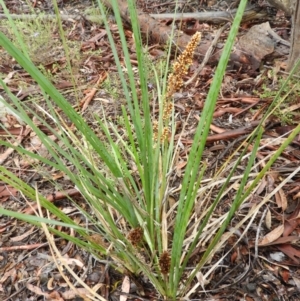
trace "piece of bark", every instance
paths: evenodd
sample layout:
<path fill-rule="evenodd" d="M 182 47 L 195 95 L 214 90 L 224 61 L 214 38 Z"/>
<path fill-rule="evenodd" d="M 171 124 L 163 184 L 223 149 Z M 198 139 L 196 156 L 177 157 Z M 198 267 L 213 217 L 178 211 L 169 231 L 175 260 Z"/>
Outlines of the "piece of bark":
<path fill-rule="evenodd" d="M 243 36 L 239 39 L 238 44 L 242 50 L 251 55 L 251 62 L 255 69 L 259 68 L 260 63 L 265 56 L 274 52 L 275 47 L 275 43 L 272 38 L 268 34 L 268 27 L 270 29 L 269 22 L 264 23 L 252 26 L 250 30 Z"/>
<path fill-rule="evenodd" d="M 176 29 L 173 29 L 169 26 L 162 24 L 150 16 L 138 10 L 137 14 L 140 28 L 142 34 L 146 36 L 148 41 L 152 41 L 159 44 L 164 45 L 168 44 L 170 42 L 170 38 L 173 36 L 172 44 L 176 46 L 180 51 L 184 50 L 191 38 L 190 36 Z M 229 61 L 231 65 L 239 66 L 248 67 L 252 68 L 251 64 L 250 55 L 246 54 L 241 50 L 236 48 L 234 52 L 231 55 Z M 123 0 L 118 0 L 118 4 L 121 16 L 126 22 L 130 24 L 130 15 L 128 9 L 127 1 Z M 195 50 L 195 56 L 201 59 L 204 57 L 210 45 L 209 41 L 202 40 Z M 215 64 L 219 61 L 222 51 L 218 51 L 210 57 L 209 63 Z M 111 8 L 112 6 L 110 0 L 103 0 L 103 2 L 107 7 Z"/>
<path fill-rule="evenodd" d="M 299 0 L 295 0 L 294 5 L 295 5 L 293 9 L 292 27 L 291 38 L 291 46 L 289 58 L 287 67 L 287 71 L 291 71 L 297 62 L 300 58 L 300 7 Z M 299 71 L 299 67 L 295 72 L 298 73 Z"/>
<path fill-rule="evenodd" d="M 289 57 L 286 71 L 291 71 L 297 62 L 300 58 L 300 5 L 299 0 L 268 0 L 270 4 L 274 5 L 277 8 L 279 8 L 283 10 L 288 14 L 286 15 L 292 15 L 292 19 L 291 40 L 291 45 Z M 299 73 L 299 69 L 294 72 Z"/>

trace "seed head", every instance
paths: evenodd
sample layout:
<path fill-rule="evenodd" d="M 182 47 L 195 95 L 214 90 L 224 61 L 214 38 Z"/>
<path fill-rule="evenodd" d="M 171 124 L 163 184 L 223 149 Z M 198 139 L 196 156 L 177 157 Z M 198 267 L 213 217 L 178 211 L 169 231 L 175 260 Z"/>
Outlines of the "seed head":
<path fill-rule="evenodd" d="M 136 246 L 142 241 L 143 237 L 143 229 L 140 227 L 139 227 L 132 229 L 128 234 L 128 239 L 134 247 L 135 246 Z"/>
<path fill-rule="evenodd" d="M 166 275 L 167 274 L 169 273 L 170 269 L 171 260 L 170 255 L 168 251 L 164 251 L 161 255 L 159 259 L 159 264 L 162 274 Z"/>

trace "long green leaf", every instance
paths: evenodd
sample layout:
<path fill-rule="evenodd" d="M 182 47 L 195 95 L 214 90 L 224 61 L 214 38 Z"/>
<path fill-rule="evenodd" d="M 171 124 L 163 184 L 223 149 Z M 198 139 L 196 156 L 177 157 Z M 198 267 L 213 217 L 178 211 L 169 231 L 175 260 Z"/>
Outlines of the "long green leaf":
<path fill-rule="evenodd" d="M 182 274 L 182 271 L 178 263 L 178 260 L 181 256 L 184 239 L 189 218 L 194 204 L 193 191 L 199 189 L 193 185 L 196 181 L 201 158 L 205 146 L 205 142 L 208 135 L 209 129 L 218 95 L 234 41 L 236 35 L 238 31 L 240 22 L 248 0 L 241 0 L 233 23 L 221 57 L 207 97 L 203 111 L 201 115 L 200 121 L 197 127 L 185 172 L 182 185 L 182 189 L 180 195 L 173 240 L 171 267 L 170 288 L 174 298 L 176 298 L 177 291 Z"/>

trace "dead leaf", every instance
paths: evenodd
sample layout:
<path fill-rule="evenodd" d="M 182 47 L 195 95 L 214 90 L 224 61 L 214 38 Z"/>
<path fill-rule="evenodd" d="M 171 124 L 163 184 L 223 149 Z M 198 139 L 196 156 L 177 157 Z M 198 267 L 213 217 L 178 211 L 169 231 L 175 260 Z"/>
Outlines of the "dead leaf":
<path fill-rule="evenodd" d="M 16 196 L 18 191 L 13 187 L 8 185 L 0 185 L 0 201 L 3 202 L 7 201 L 11 196 L 15 197 Z"/>
<path fill-rule="evenodd" d="M 127 294 L 129 293 L 130 289 L 130 280 L 128 276 L 125 276 L 122 283 L 121 292 L 123 292 Z M 127 295 L 125 295 L 121 294 L 120 297 L 120 301 L 126 301 L 127 299 Z"/>
<path fill-rule="evenodd" d="M 295 235 L 295 236 L 279 237 L 278 239 L 268 245 L 276 245 L 281 244 L 292 243 L 296 243 L 299 239 L 299 237 Z"/>
<path fill-rule="evenodd" d="M 286 220 L 284 224 L 284 229 L 283 236 L 285 237 L 290 235 L 297 227 L 300 223 L 300 219 L 293 219 L 289 220 Z"/>
<path fill-rule="evenodd" d="M 287 283 L 288 283 L 289 277 L 290 279 L 290 275 L 289 270 L 284 269 L 280 271 L 281 276 L 284 282 Z"/>
<path fill-rule="evenodd" d="M 270 230 L 271 229 L 272 221 L 271 211 L 270 211 L 268 207 L 265 220 L 266 227 Z"/>
<path fill-rule="evenodd" d="M 268 192 L 272 192 L 274 190 L 275 186 L 275 180 L 274 173 L 269 173 L 271 174 L 267 175 L 267 190 Z M 274 140 L 273 138 L 272 140 Z"/>
<path fill-rule="evenodd" d="M 283 234 L 283 236 L 289 236 L 297 227 L 300 223 L 300 203 L 294 210 L 292 214 L 286 219 L 284 224 L 285 228 Z"/>
<path fill-rule="evenodd" d="M 291 259 L 297 264 L 300 264 L 300 260 L 297 258 L 300 258 L 300 251 L 294 248 L 292 245 L 282 244 L 283 245 L 278 245 L 277 248 L 287 256 Z"/>
<path fill-rule="evenodd" d="M 285 194 L 283 190 L 281 189 L 279 189 L 278 194 L 279 192 L 280 200 L 280 204 L 277 204 L 280 209 L 281 207 L 283 211 L 285 211 L 287 207 L 287 199 Z"/>
<path fill-rule="evenodd" d="M 61 297 L 62 296 L 64 300 L 75 300 L 76 296 L 80 296 L 82 297 L 87 295 L 91 293 L 86 289 L 84 288 L 76 288 L 76 291 L 71 289 L 71 290 L 66 291 L 61 293 Z M 90 298 L 86 297 L 84 297 L 84 301 L 88 301 L 91 300 Z"/>
<path fill-rule="evenodd" d="M 234 263 L 236 260 L 238 256 L 238 253 L 235 251 L 234 251 L 231 256 L 230 261 L 232 263 Z"/>
<path fill-rule="evenodd" d="M 280 225 L 270 232 L 260 241 L 258 245 L 260 246 L 264 246 L 268 245 L 273 242 L 281 236 L 284 230 L 284 226 L 282 225 Z"/>
<path fill-rule="evenodd" d="M 188 161 L 181 161 L 177 163 L 175 168 L 177 176 L 180 177 L 181 177 L 182 169 L 186 166 L 187 162 Z"/>
<path fill-rule="evenodd" d="M 256 191 L 256 194 L 259 195 L 265 190 L 267 184 L 267 180 L 266 182 L 265 178 L 263 178 L 260 183 Z"/>
<path fill-rule="evenodd" d="M 210 281 L 204 277 L 203 273 L 199 272 L 197 272 L 196 277 L 202 288 L 204 288 L 208 283 L 209 285 Z"/>
<path fill-rule="evenodd" d="M 32 285 L 29 283 L 26 284 L 27 289 L 35 293 L 35 294 L 44 296 L 47 301 L 64 301 L 61 297 L 59 293 L 55 291 L 50 292 L 52 293 L 43 292 L 39 287 Z"/>

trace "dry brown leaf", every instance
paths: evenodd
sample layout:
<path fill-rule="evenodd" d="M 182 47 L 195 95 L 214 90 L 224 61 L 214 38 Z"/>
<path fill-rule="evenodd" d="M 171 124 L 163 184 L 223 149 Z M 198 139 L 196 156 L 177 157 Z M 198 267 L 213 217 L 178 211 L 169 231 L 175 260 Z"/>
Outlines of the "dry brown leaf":
<path fill-rule="evenodd" d="M 272 192 L 275 188 L 275 178 L 276 178 L 273 172 L 268 175 L 267 176 L 267 190 L 268 192 Z"/>
<path fill-rule="evenodd" d="M 280 188 L 278 192 L 280 196 L 280 199 L 281 203 L 279 207 L 282 208 L 283 211 L 285 211 L 287 207 L 287 199 L 285 194 L 283 190 L 281 189 Z"/>
<path fill-rule="evenodd" d="M 44 296 L 47 301 L 64 301 L 63 299 L 58 292 L 54 291 L 50 292 L 52 293 L 43 292 L 40 288 L 29 283 L 26 284 L 27 289 L 35 293 L 35 294 Z"/>
<path fill-rule="evenodd" d="M 284 226 L 282 225 L 280 225 L 270 232 L 263 238 L 262 239 L 258 244 L 260 246 L 265 246 L 273 242 L 281 236 L 284 230 Z"/>
<path fill-rule="evenodd" d="M 271 228 L 272 222 L 272 218 L 271 213 L 269 209 L 268 207 L 265 220 L 266 227 L 270 230 Z"/>
<path fill-rule="evenodd" d="M 186 166 L 187 162 L 188 161 L 182 161 L 178 162 L 178 163 L 175 168 L 177 176 L 180 177 L 181 177 L 182 169 Z"/>
<path fill-rule="evenodd" d="M 65 300 L 75 300 L 76 296 L 80 295 L 82 298 L 90 293 L 87 289 L 83 288 L 76 288 L 76 291 L 72 290 L 69 290 L 61 293 L 61 295 L 64 299 Z M 84 297 L 83 301 L 90 301 L 91 299 L 87 297 Z"/>
<path fill-rule="evenodd" d="M 287 283 L 290 277 L 290 273 L 289 270 L 284 269 L 280 271 L 280 274 L 284 282 Z"/>
<path fill-rule="evenodd" d="M 300 258 L 300 251 L 296 249 L 291 245 L 284 244 L 282 245 L 278 245 L 277 248 L 287 256 L 291 259 L 297 264 L 300 264 L 300 260 L 297 258 Z"/>
<path fill-rule="evenodd" d="M 128 294 L 130 290 L 130 280 L 128 276 L 125 276 L 122 283 L 121 292 Z M 121 294 L 120 297 L 120 301 L 126 301 L 127 299 L 127 295 L 125 295 Z"/>
<path fill-rule="evenodd" d="M 259 195 L 265 190 L 267 183 L 267 181 L 263 178 L 260 183 L 256 191 L 256 194 Z"/>
<path fill-rule="evenodd" d="M 234 251 L 231 256 L 230 258 L 230 262 L 233 263 L 235 262 L 238 256 L 238 253 L 235 251 Z"/>
<path fill-rule="evenodd" d="M 204 277 L 203 273 L 201 272 L 197 272 L 196 277 L 202 288 L 206 287 L 204 286 L 210 283 L 210 281 Z"/>
<path fill-rule="evenodd" d="M 284 224 L 285 228 L 284 231 L 283 236 L 288 236 L 297 228 L 300 223 L 300 203 L 294 210 L 291 215 L 287 218 L 286 219 Z"/>
<path fill-rule="evenodd" d="M 47 283 L 47 289 L 49 290 L 53 290 L 55 287 L 55 285 L 53 285 L 54 279 L 53 277 L 50 277 Z"/>
<path fill-rule="evenodd" d="M 284 229 L 283 236 L 286 237 L 290 235 L 297 227 L 300 223 L 300 219 L 292 219 L 290 220 L 286 220 L 284 224 L 285 228 Z"/>
<path fill-rule="evenodd" d="M 281 208 L 281 201 L 279 192 L 277 191 L 275 194 L 275 200 L 278 207 Z"/>
<path fill-rule="evenodd" d="M 299 242 L 299 237 L 295 235 L 293 236 L 281 237 L 280 236 L 277 240 L 270 244 L 271 245 L 276 245 L 281 244 L 292 243 L 297 244 L 298 240 Z"/>
<path fill-rule="evenodd" d="M 1 185 L 0 188 L 0 201 L 3 202 L 4 202 L 8 200 L 10 196 L 16 196 L 18 191 L 15 188 L 8 185 Z"/>
<path fill-rule="evenodd" d="M 16 272 L 16 269 L 11 269 L 9 270 L 3 274 L 0 280 L 0 284 L 6 283 L 4 282 L 8 280 L 6 279 L 13 278 L 13 276 Z"/>

